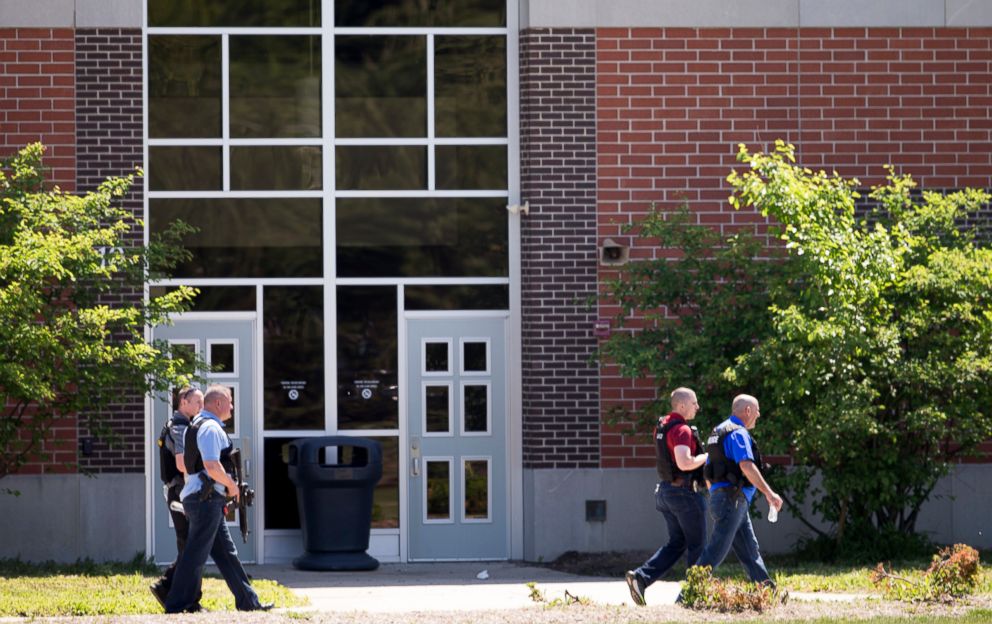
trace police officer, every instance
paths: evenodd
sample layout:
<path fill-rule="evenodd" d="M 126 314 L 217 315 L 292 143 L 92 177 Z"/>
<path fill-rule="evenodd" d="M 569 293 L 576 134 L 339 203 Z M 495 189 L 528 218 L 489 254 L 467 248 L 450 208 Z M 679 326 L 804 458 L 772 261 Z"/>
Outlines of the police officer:
<path fill-rule="evenodd" d="M 660 420 L 655 431 L 657 469 L 659 480 L 655 492 L 656 507 L 664 516 L 668 529 L 668 542 L 636 570 L 627 571 L 625 576 L 633 601 L 642 606 L 646 604 L 644 593 L 647 587 L 665 574 L 685 553 L 689 567 L 693 565 L 701 553 L 706 536 L 705 497 L 695 489 L 705 490 L 702 480 L 702 468 L 707 458 L 695 429 L 688 424 L 697 414 L 699 406 L 695 392 L 689 388 L 681 387 L 671 393 L 672 412 Z"/>
<path fill-rule="evenodd" d="M 186 433 L 185 464 L 190 476 L 181 493 L 182 503 L 190 525 L 188 541 L 178 561 L 173 583 L 165 604 L 166 612 L 171 613 L 190 611 L 194 608 L 197 588 L 201 580 L 207 558 L 211 556 L 235 598 L 236 608 L 240 611 L 269 610 L 273 604 L 261 604 L 240 561 L 226 524 L 224 511 L 228 496 L 237 501 L 240 495 L 238 485 L 229 474 L 234 470 L 231 455 L 233 444 L 223 428 L 223 423 L 232 417 L 233 400 L 230 389 L 221 385 L 211 385 L 205 392 L 203 412 L 191 424 Z"/>
<path fill-rule="evenodd" d="M 163 481 L 166 501 L 176 534 L 177 552 L 181 556 L 188 538 L 189 524 L 181 506 L 180 494 L 185 484 L 186 469 L 184 465 L 184 436 L 192 418 L 199 414 L 203 406 L 204 394 L 195 387 L 185 386 L 177 393 L 178 405 L 172 416 L 163 427 L 157 441 L 160 457 L 160 473 Z M 150 588 L 154 596 L 164 608 L 166 598 L 172 585 L 176 565 L 174 561 Z M 200 589 L 198 585 L 196 599 L 190 610 L 195 611 L 203 610 L 199 605 Z"/>
<path fill-rule="evenodd" d="M 712 535 L 695 565 L 717 567 L 732 548 L 751 581 L 775 586 L 768 573 L 761 556 L 748 511 L 756 490 L 760 490 L 776 511 L 781 509 L 784 500 L 767 484 L 761 473 L 763 466 L 760 451 L 748 431 L 754 428 L 760 415 L 758 399 L 742 393 L 732 402 L 732 415 L 714 429 L 707 441 L 708 460 L 705 467 L 705 475 L 710 484 L 710 513 L 713 524 Z"/>

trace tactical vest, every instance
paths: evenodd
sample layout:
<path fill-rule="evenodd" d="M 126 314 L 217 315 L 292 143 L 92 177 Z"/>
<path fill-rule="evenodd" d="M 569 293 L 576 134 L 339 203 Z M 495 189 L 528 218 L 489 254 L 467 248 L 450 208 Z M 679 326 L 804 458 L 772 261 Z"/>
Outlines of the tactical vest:
<path fill-rule="evenodd" d="M 667 436 L 670 430 L 679 425 L 689 425 L 683 420 L 676 421 L 670 419 L 663 427 L 659 419 L 659 426 L 656 430 L 655 438 L 656 448 L 656 468 L 660 481 L 671 482 L 681 478 L 696 481 L 702 481 L 702 467 L 690 472 L 686 472 L 679 469 L 674 457 L 669 453 L 667 442 Z M 703 447 L 696 427 L 690 426 L 696 450 Z"/>
<path fill-rule="evenodd" d="M 176 424 L 176 416 L 174 413 L 166 422 L 162 428 L 157 439 L 157 445 L 159 449 L 160 469 L 160 477 L 163 482 L 168 485 L 176 482 L 182 478 L 182 472 L 176 467 L 176 459 L 175 444 L 171 435 L 171 427 Z"/>
<path fill-rule="evenodd" d="M 743 427 L 734 423 L 725 422 L 715 428 L 711 433 L 707 441 L 708 462 L 705 466 L 705 479 L 711 483 L 726 482 L 735 487 L 753 486 L 744 475 L 738 463 L 727 457 L 724 450 L 724 442 L 727 436 Z M 755 465 L 761 472 L 764 468 L 760 451 L 756 442 L 752 436 L 751 445 Z"/>
<path fill-rule="evenodd" d="M 207 419 L 201 416 L 196 416 L 186 430 L 184 440 L 185 447 L 184 454 L 184 462 L 187 472 L 191 476 L 205 469 L 198 445 L 197 438 L 200 428 Z M 235 470 L 232 453 L 236 450 L 225 431 L 225 436 L 229 444 L 226 448 L 221 451 L 219 460 L 224 470 L 229 474 L 233 474 Z"/>

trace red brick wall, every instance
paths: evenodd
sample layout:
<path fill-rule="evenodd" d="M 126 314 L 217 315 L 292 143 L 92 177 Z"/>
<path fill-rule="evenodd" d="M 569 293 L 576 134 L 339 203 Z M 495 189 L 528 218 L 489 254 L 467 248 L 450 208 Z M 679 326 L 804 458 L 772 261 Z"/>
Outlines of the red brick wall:
<path fill-rule="evenodd" d="M 530 213 L 521 218 L 522 294 L 523 462 L 527 468 L 597 467 L 599 463 L 599 403 L 598 370 L 589 361 L 597 346 L 592 331 L 596 313 L 585 302 L 595 294 L 597 269 L 596 240 L 595 155 L 595 37 L 592 29 L 538 29 L 522 31 L 520 40 L 521 170 L 522 195 L 530 204 Z"/>
<path fill-rule="evenodd" d="M 48 148 L 44 162 L 51 170 L 50 179 L 65 190 L 75 190 L 75 115 L 74 38 L 72 29 L 20 28 L 0 28 L 0 156 L 8 156 L 28 143 L 41 140 Z"/>
<path fill-rule="evenodd" d="M 42 141 L 48 148 L 43 162 L 50 170 L 48 178 L 63 189 L 71 191 L 75 189 L 75 112 L 74 42 L 72 29 L 20 28 L 0 28 L 0 156 L 8 157 L 28 143 Z M 76 458 L 77 436 L 75 418 L 56 421 L 48 441 L 38 449 L 47 459 L 27 465 L 21 470 L 22 474 L 73 472 Z"/>
<path fill-rule="evenodd" d="M 601 29 L 597 31 L 597 141 L 599 236 L 637 243 L 620 235 L 620 226 L 638 218 L 656 201 L 661 208 L 673 208 L 686 200 L 699 221 L 726 231 L 744 227 L 760 233 L 764 223 L 758 215 L 733 211 L 725 201 L 729 191 L 723 179 L 735 163 L 736 144 L 744 142 L 753 150 L 766 149 L 778 137 L 796 145 L 800 162 L 811 167 L 832 169 L 870 185 L 884 177 L 883 164 L 891 163 L 929 188 L 992 187 L 992 29 L 877 28 L 833 29 L 669 29 Z M 651 466 L 654 455 L 643 434 L 633 434 L 629 427 L 602 426 L 602 467 Z M 613 404 L 631 408 L 654 393 L 650 385 L 619 378 L 614 368 L 606 367 L 600 380 L 604 410 Z M 654 252 L 634 246 L 632 257 L 643 257 Z M 601 316 L 611 316 L 614 310 L 601 308 Z M 719 398 L 700 397 L 712 405 Z"/>

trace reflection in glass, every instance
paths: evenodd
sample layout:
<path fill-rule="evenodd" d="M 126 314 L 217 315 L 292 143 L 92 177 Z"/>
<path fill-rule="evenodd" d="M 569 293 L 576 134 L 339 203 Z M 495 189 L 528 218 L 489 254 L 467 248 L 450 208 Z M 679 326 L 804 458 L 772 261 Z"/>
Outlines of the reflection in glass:
<path fill-rule="evenodd" d="M 171 344 L 170 350 L 171 358 L 177 361 L 182 362 L 187 365 L 192 365 L 196 359 L 196 345 L 187 343 L 178 343 L 176 344 Z"/>
<path fill-rule="evenodd" d="M 449 343 L 445 342 L 427 342 L 425 346 L 425 372 L 444 372 L 446 373 L 450 371 L 449 358 Z"/>
<path fill-rule="evenodd" d="M 341 190 L 421 190 L 427 188 L 427 148 L 423 146 L 341 146 L 336 148 L 336 168 L 337 188 Z"/>
<path fill-rule="evenodd" d="M 264 429 L 269 430 L 321 430 L 325 428 L 324 405 L 324 358 L 323 289 L 319 286 L 266 286 L 263 291 L 263 345 L 264 349 L 263 376 L 265 381 L 263 413 Z"/>
<path fill-rule="evenodd" d="M 258 26 L 281 27 L 317 27 L 321 25 L 320 0 L 147 0 L 148 25 L 154 27 L 179 27 L 234 26 L 243 27 Z"/>
<path fill-rule="evenodd" d="M 321 61 L 320 36 L 231 36 L 229 41 L 230 51 L 230 128 L 232 137 L 318 137 L 321 133 L 321 106 L 320 93 Z"/>
<path fill-rule="evenodd" d="M 427 286 L 407 285 L 404 289 L 405 310 L 504 310 L 509 308 L 509 290 L 507 285 Z"/>
<path fill-rule="evenodd" d="M 221 134 L 221 40 L 219 36 L 196 36 L 148 35 L 148 130 L 150 138 L 199 137 L 219 138 Z"/>
<path fill-rule="evenodd" d="M 450 494 L 451 490 L 450 465 L 448 461 L 428 461 L 426 463 L 426 507 L 427 519 L 434 520 L 447 520 L 451 519 L 450 508 Z"/>
<path fill-rule="evenodd" d="M 435 37 L 435 128 L 437 137 L 461 137 L 470 136 L 503 137 L 507 135 L 506 77 L 506 38 L 501 36 L 461 35 Z"/>
<path fill-rule="evenodd" d="M 336 202 L 338 275 L 344 277 L 380 276 L 508 276 L 508 231 L 505 198 L 341 198 Z"/>
<path fill-rule="evenodd" d="M 426 108 L 427 81 L 426 74 L 426 38 L 422 36 L 390 36 L 340 35 L 335 38 L 335 105 L 336 137 L 426 137 Z"/>
<path fill-rule="evenodd" d="M 221 148 L 213 146 L 150 146 L 148 167 L 149 189 L 153 191 L 220 190 L 222 186 L 221 161 Z"/>
<path fill-rule="evenodd" d="M 488 343 L 480 341 L 467 341 L 463 343 L 463 370 L 466 372 L 488 372 Z"/>
<path fill-rule="evenodd" d="M 500 145 L 465 146 L 439 145 L 436 148 L 436 188 L 458 190 L 505 190 L 507 186 L 507 147 Z"/>
<path fill-rule="evenodd" d="M 337 357 L 338 429 L 398 429 L 397 358 L 397 296 L 395 286 L 340 286 L 337 290 Z"/>
<path fill-rule="evenodd" d="M 235 435 L 237 432 L 237 422 L 239 403 L 238 404 L 239 399 L 237 395 L 236 388 L 232 386 L 226 386 L 230 392 L 231 398 L 231 417 L 222 423 L 224 431 L 230 435 Z"/>
<path fill-rule="evenodd" d="M 372 528 L 399 528 L 399 450 L 398 437 L 392 436 L 388 437 L 369 437 L 381 443 L 383 467 L 381 480 L 376 484 L 373 494 Z"/>
<path fill-rule="evenodd" d="M 450 424 L 450 387 L 446 385 L 427 385 L 425 389 L 425 433 L 449 433 L 451 429 Z"/>
<path fill-rule="evenodd" d="M 199 230 L 183 237 L 182 243 L 192 254 L 191 258 L 179 264 L 173 274 L 178 277 L 318 277 L 322 270 L 321 243 L 321 200 L 317 198 L 240 199 L 152 199 L 149 203 L 149 228 L 153 236 L 163 231 L 174 221 L 179 220 Z"/>
<path fill-rule="evenodd" d="M 322 186 L 322 148 L 318 146 L 234 146 L 230 147 L 231 190 L 320 190 Z"/>
<path fill-rule="evenodd" d="M 489 460 L 465 460 L 464 465 L 464 482 L 465 492 L 464 507 L 465 519 L 480 520 L 489 520 Z"/>
<path fill-rule="evenodd" d="M 256 287 L 224 287 L 202 286 L 197 288 L 198 293 L 193 300 L 191 311 L 197 312 L 206 311 L 256 311 Z M 150 286 L 150 296 L 154 298 L 162 296 L 168 292 L 175 291 L 177 287 Z"/>
<path fill-rule="evenodd" d="M 440 26 L 485 27 L 502 27 L 506 25 L 506 0 L 447 0 L 443 2 L 425 2 L 421 0 L 380 0 L 376 2 L 365 0 L 335 0 L 335 26 L 368 27 Z"/>
<path fill-rule="evenodd" d="M 464 398 L 464 432 L 469 433 L 485 433 L 489 431 L 489 386 L 482 384 L 464 384 L 463 388 Z"/>
<path fill-rule="evenodd" d="M 208 345 L 209 352 L 208 356 L 211 373 L 235 373 L 235 345 L 232 343 L 217 343 L 215 342 Z"/>

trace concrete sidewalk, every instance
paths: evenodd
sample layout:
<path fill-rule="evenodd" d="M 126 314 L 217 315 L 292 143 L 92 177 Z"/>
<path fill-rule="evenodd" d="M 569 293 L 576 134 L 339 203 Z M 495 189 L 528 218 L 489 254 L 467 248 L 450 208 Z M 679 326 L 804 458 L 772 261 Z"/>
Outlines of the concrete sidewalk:
<path fill-rule="evenodd" d="M 308 597 L 313 610 L 338 612 L 357 611 L 380 612 L 455 611 L 517 609 L 540 606 L 530 596 L 529 582 L 535 582 L 548 601 L 564 597 L 566 589 L 571 595 L 589 599 L 599 605 L 633 605 L 624 579 L 570 575 L 546 568 L 511 562 L 384 564 L 373 572 L 314 572 L 297 570 L 290 565 L 246 566 L 253 578 L 272 579 L 300 594 Z M 657 582 L 647 592 L 648 604 L 674 604 L 680 585 L 674 582 Z M 476 576 L 485 570 L 489 579 L 481 580 Z"/>

